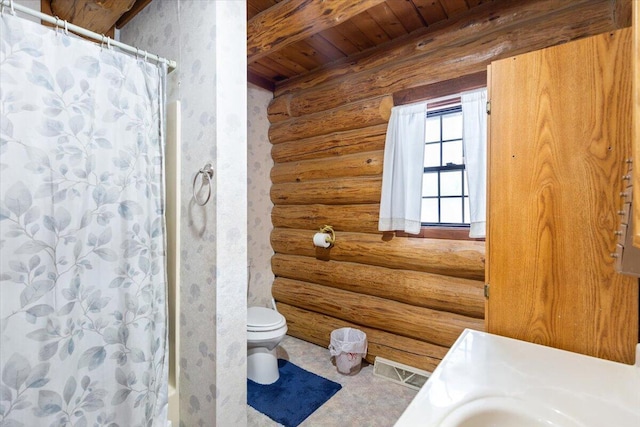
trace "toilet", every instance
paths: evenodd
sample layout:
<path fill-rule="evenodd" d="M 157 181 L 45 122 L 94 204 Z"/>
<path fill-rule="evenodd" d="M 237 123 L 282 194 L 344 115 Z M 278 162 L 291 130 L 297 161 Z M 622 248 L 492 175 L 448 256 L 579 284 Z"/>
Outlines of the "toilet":
<path fill-rule="evenodd" d="M 286 323 L 286 319 L 278 312 L 269 308 L 259 307 L 249 307 L 247 317 L 247 347 L 248 351 L 247 364 L 247 378 L 259 384 L 271 384 L 278 380 L 279 375 L 276 351 L 276 347 L 282 340 L 288 329 Z"/>

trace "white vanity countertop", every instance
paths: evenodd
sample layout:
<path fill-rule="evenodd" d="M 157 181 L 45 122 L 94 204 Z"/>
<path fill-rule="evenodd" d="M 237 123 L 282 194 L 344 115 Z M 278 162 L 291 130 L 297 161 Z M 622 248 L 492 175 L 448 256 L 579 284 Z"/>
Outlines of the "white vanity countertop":
<path fill-rule="evenodd" d="M 486 398 L 499 398 L 509 402 L 514 402 L 533 413 L 549 415 L 548 426 L 563 425 L 594 427 L 640 427 L 640 367 L 613 362 L 527 342 L 467 329 L 461 335 L 397 422 L 395 427 L 440 426 L 447 417 L 452 418 L 456 409 L 475 401 L 482 403 L 489 402 Z M 568 421 L 557 423 L 551 419 Z"/>

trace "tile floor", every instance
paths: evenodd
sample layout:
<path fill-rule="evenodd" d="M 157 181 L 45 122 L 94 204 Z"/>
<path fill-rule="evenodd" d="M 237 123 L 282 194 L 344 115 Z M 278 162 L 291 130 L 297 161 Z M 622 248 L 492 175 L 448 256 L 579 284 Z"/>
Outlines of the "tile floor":
<path fill-rule="evenodd" d="M 299 427 L 348 427 L 352 426 L 391 427 L 400 416 L 417 392 L 414 390 L 386 379 L 374 376 L 373 365 L 364 364 L 360 372 L 353 376 L 346 376 L 338 373 L 330 358 L 329 350 L 293 337 L 286 336 L 278 348 L 278 357 L 290 361 L 304 369 L 339 383 L 343 386 L 341 390 L 303 422 Z M 248 406 L 248 427 L 263 427 L 282 426 L 263 414 Z"/>

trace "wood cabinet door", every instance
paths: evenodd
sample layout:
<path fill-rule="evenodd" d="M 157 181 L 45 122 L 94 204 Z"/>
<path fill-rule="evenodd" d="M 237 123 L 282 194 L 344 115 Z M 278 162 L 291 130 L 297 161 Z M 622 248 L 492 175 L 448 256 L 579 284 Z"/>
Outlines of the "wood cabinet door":
<path fill-rule="evenodd" d="M 633 242 L 634 246 L 640 248 L 640 1 L 633 1 L 633 70 L 634 74 L 633 79 L 634 84 L 633 87 L 634 100 L 633 113 L 633 156 L 635 165 L 633 174 L 634 180 L 633 189 L 634 193 L 633 198 L 633 208 L 634 221 Z"/>
<path fill-rule="evenodd" d="M 619 225 L 620 194 L 625 160 L 630 154 L 631 116 L 631 29 L 626 29 L 494 62 L 490 68 L 489 91 L 491 113 L 489 117 L 487 275 L 489 286 L 486 325 L 489 332 L 625 363 L 633 363 L 635 346 L 638 339 L 638 279 L 617 274 L 612 256 L 617 242 L 614 232 Z"/>

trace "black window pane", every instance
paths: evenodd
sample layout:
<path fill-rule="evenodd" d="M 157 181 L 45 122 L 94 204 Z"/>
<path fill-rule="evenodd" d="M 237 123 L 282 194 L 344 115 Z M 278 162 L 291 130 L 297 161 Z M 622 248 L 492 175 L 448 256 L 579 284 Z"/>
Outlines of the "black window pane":
<path fill-rule="evenodd" d="M 462 196 L 462 170 L 456 170 L 454 171 L 442 171 L 440 174 L 440 196 Z"/>
<path fill-rule="evenodd" d="M 428 117 L 426 120 L 426 127 L 425 132 L 426 130 L 425 142 L 433 142 L 440 141 L 440 116 L 433 117 Z"/>
<path fill-rule="evenodd" d="M 461 197 L 454 197 L 452 198 L 443 198 L 440 200 L 441 206 L 441 223 L 462 223 L 463 217 L 462 212 L 463 206 Z"/>
<path fill-rule="evenodd" d="M 449 163 L 458 164 L 463 164 L 463 157 L 462 140 L 452 140 L 454 141 L 442 142 L 442 165 L 444 166 Z"/>
<path fill-rule="evenodd" d="M 442 116 L 442 139 L 446 141 L 447 140 L 458 139 L 462 138 L 462 112 L 461 112 L 447 114 Z"/>
<path fill-rule="evenodd" d="M 462 116 L 461 106 L 457 105 L 436 111 L 429 111 L 427 114 L 424 161 L 425 172 L 423 178 L 421 219 L 423 223 L 457 225 L 468 224 L 469 213 L 468 200 L 468 191 L 463 161 Z"/>
<path fill-rule="evenodd" d="M 467 197 L 465 197 L 464 202 L 464 223 L 470 223 L 470 215 L 469 202 L 469 198 Z"/>
<path fill-rule="evenodd" d="M 438 172 L 432 172 L 430 173 L 426 173 L 423 175 L 422 192 L 423 197 L 438 197 Z"/>
<path fill-rule="evenodd" d="M 437 223 L 439 219 L 438 218 L 438 199 L 434 198 L 435 199 L 422 199 L 421 222 L 426 223 Z"/>
<path fill-rule="evenodd" d="M 426 144 L 424 152 L 424 167 L 433 167 L 441 165 L 440 155 L 441 145 L 439 142 L 434 144 Z"/>

